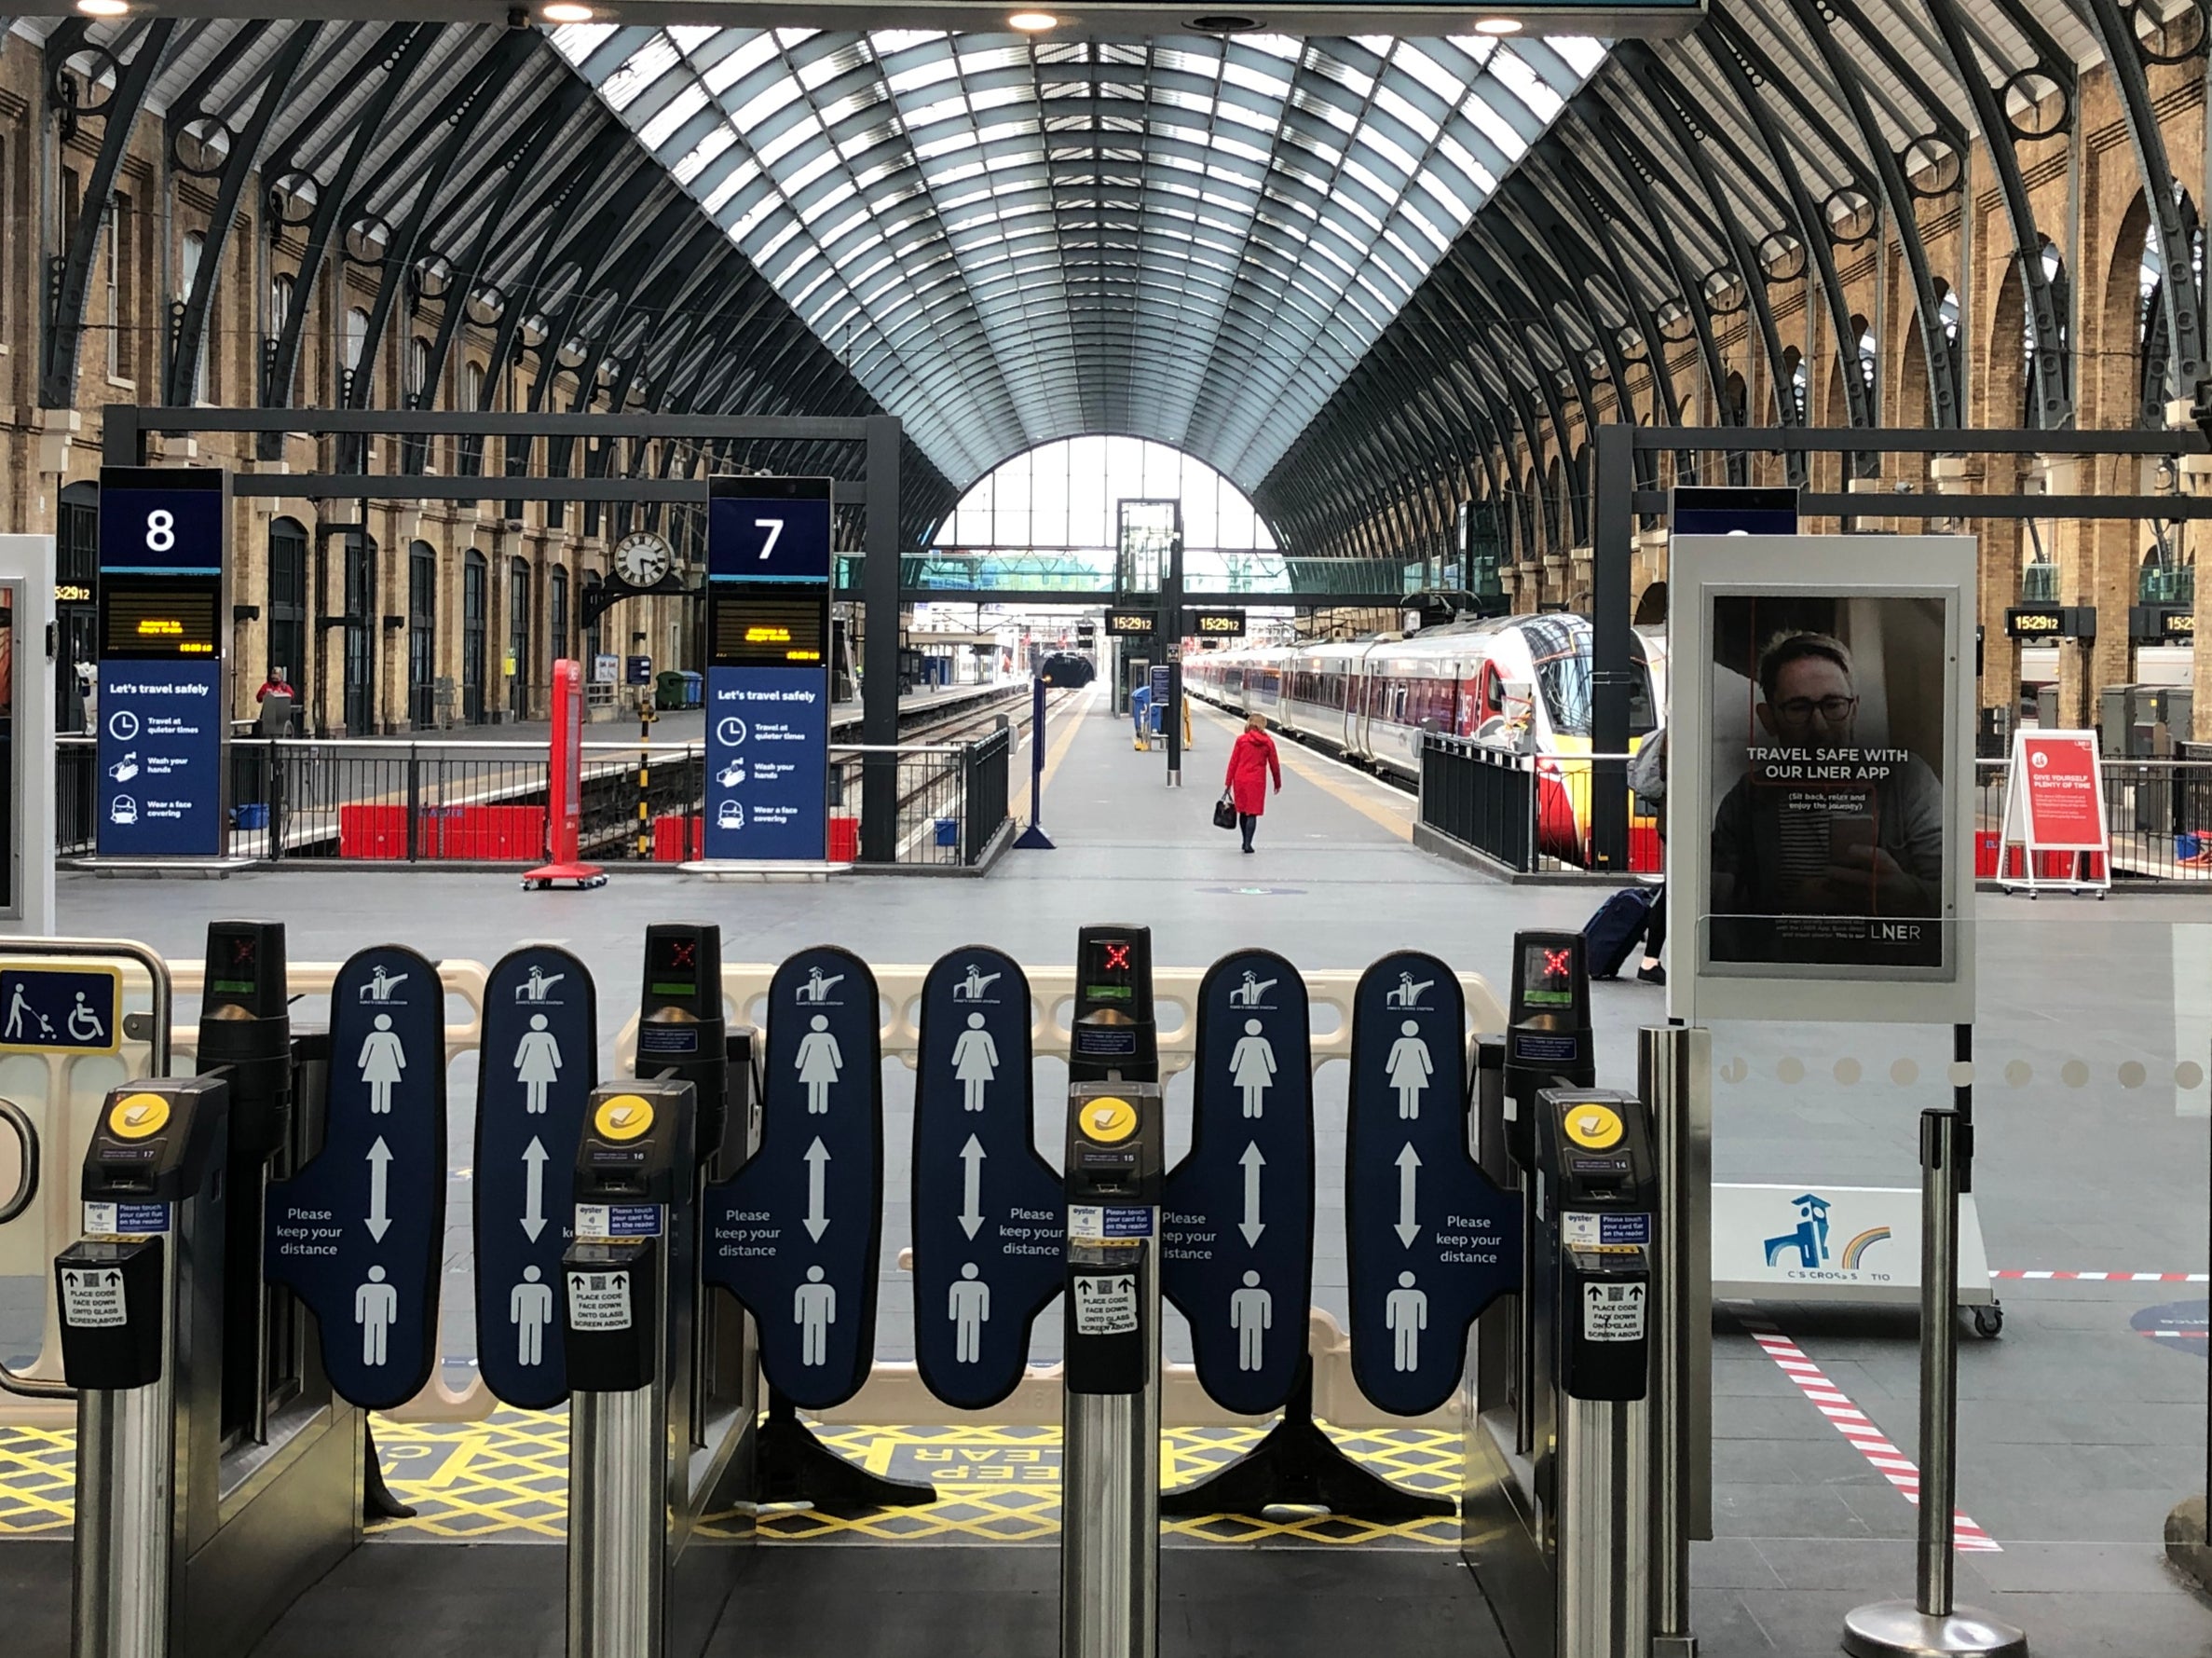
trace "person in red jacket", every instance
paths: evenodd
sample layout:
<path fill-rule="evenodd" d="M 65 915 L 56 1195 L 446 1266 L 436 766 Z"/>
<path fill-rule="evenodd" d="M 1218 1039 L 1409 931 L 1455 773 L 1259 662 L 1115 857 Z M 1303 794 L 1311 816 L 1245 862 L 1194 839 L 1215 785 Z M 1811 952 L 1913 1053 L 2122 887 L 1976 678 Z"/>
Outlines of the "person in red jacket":
<path fill-rule="evenodd" d="M 1276 745 L 1266 732 L 1266 717 L 1255 711 L 1248 716 L 1246 729 L 1236 737 L 1229 756 L 1224 786 L 1237 811 L 1244 854 L 1254 853 L 1253 839 L 1258 821 L 1264 811 L 1268 779 L 1272 776 L 1275 792 L 1281 792 L 1282 773 Z"/>

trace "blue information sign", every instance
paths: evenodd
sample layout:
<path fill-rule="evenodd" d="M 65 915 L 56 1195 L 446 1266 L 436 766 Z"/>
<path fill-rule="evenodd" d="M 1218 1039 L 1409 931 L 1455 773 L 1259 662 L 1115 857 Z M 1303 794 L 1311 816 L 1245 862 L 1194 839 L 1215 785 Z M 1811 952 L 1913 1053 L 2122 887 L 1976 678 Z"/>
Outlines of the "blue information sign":
<path fill-rule="evenodd" d="M 555 1302 L 562 1254 L 572 1236 L 574 1165 L 589 1095 L 598 1081 L 595 992 L 589 971 L 576 956 L 554 947 L 530 946 L 510 952 L 493 968 L 486 984 L 478 1077 L 473 1205 L 477 1348 L 483 1379 L 498 1399 L 521 1409 L 548 1409 L 567 1397 L 564 1350 Z"/>
<path fill-rule="evenodd" d="M 1403 1417 L 1424 1414 L 1447 1401 L 1461 1377 L 1468 1326 L 1496 1296 L 1520 1290 L 1520 1198 L 1496 1188 L 1468 1153 L 1464 996 L 1454 974 L 1434 956 L 1408 952 L 1386 956 L 1366 970 L 1356 992 L 1346 1151 L 1346 1231 L 1352 1365 L 1360 1391 L 1380 1408 Z"/>
<path fill-rule="evenodd" d="M 0 968 L 0 1048 L 81 1052 L 116 1052 L 120 1046 L 119 976 L 115 968 Z"/>
<path fill-rule="evenodd" d="M 444 988 L 434 966 L 411 949 L 387 945 L 361 951 L 343 965 L 332 993 L 330 1076 L 322 1149 L 295 1177 L 272 1187 L 267 1197 L 266 1258 L 267 1279 L 294 1290 L 319 1320 L 322 1362 L 336 1393 L 365 1409 L 393 1409 L 421 1391 L 434 1365 L 446 1172 Z"/>
<path fill-rule="evenodd" d="M 945 954 L 934 966 L 922 989 L 913 1144 L 911 1209 L 916 1361 L 925 1387 L 957 1409 L 983 1409 L 1007 1397 L 1020 1382 L 1028 1360 L 1032 1322 L 1062 1289 L 1065 1226 L 1063 1184 L 1033 1144 L 1031 991 L 1023 970 L 1011 957 L 983 946 Z"/>
<path fill-rule="evenodd" d="M 1167 1177 L 1163 1203 L 1162 1289 L 1189 1320 L 1196 1376 L 1209 1397 L 1230 1412 L 1259 1416 L 1281 1407 L 1293 1387 L 1305 1346 L 1315 1217 L 1315 1170 L 1308 999 L 1303 980 L 1288 961 L 1269 951 L 1234 952 L 1213 965 L 1200 987 L 1195 1113 L 1191 1151 Z"/>
<path fill-rule="evenodd" d="M 857 956 L 834 947 L 813 947 L 787 958 L 772 979 L 769 998 L 767 1070 L 759 1149 L 731 1179 L 705 1190 L 703 1276 L 737 1295 L 757 1321 L 764 1372 L 775 1392 L 799 1408 L 828 1408 L 853 1395 L 865 1382 L 872 1363 L 882 1185 L 881 1059 L 878 993 L 873 975 Z"/>
<path fill-rule="evenodd" d="M 101 856 L 221 856 L 228 847 L 224 805 L 224 669 L 220 659 L 171 660 L 103 660 L 100 678 L 96 845 Z"/>
<path fill-rule="evenodd" d="M 220 573 L 225 553 L 223 473 L 213 469 L 102 468 L 99 507 L 100 566 L 102 578 L 131 574 L 179 575 Z"/>
<path fill-rule="evenodd" d="M 707 781 L 703 850 L 709 859 L 821 859 L 826 855 L 829 693 L 827 673 L 817 670 L 714 665 L 708 669 L 706 693 Z"/>
<path fill-rule="evenodd" d="M 830 560 L 832 506 L 829 480 L 810 478 L 716 477 L 709 482 L 708 579 L 827 583 L 831 580 Z"/>

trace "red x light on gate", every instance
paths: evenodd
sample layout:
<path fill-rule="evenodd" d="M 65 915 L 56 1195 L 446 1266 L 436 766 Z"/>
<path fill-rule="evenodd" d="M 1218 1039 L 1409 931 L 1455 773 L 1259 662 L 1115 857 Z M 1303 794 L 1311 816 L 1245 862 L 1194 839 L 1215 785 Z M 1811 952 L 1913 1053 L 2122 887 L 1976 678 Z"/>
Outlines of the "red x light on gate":
<path fill-rule="evenodd" d="M 1548 976 L 1563 976 L 1568 973 L 1571 958 L 1571 949 L 1563 948 L 1555 952 L 1548 949 L 1545 953 L 1545 971 Z"/>
<path fill-rule="evenodd" d="M 1129 952 L 1131 947 L 1126 942 L 1109 942 L 1104 943 L 1105 958 L 1104 966 L 1107 970 L 1128 970 L 1130 966 Z"/>

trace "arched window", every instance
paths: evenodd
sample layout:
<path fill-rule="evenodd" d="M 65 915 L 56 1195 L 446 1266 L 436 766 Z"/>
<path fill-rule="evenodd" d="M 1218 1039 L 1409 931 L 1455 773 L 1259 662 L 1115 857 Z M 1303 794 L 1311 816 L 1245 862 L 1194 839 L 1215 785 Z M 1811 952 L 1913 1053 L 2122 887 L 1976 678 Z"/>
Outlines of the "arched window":
<path fill-rule="evenodd" d="M 601 576 L 595 571 L 586 571 L 582 577 L 583 596 L 583 614 L 589 618 L 583 624 L 581 632 L 582 656 L 587 680 L 593 673 L 596 657 L 604 651 L 602 622 L 603 614 L 594 609 L 594 600 L 602 583 Z"/>
<path fill-rule="evenodd" d="M 345 579 L 343 693 L 347 733 L 362 736 L 375 733 L 377 719 L 375 659 L 379 621 L 375 558 L 377 548 L 375 539 L 358 528 L 344 538 Z"/>
<path fill-rule="evenodd" d="M 181 300 L 188 304 L 196 297 L 205 256 L 206 238 L 202 231 L 185 231 L 182 239 L 179 272 L 179 293 Z M 202 403 L 212 401 L 215 392 L 210 382 L 210 359 L 208 342 L 213 331 L 213 318 L 212 311 L 203 325 L 198 342 L 186 395 L 188 401 Z"/>
<path fill-rule="evenodd" d="M 509 713 L 516 720 L 529 718 L 531 673 L 530 637 L 531 608 L 531 575 L 529 563 L 520 557 L 511 560 L 508 601 Z"/>
<path fill-rule="evenodd" d="M 348 393 L 356 376 L 366 371 L 362 360 L 366 347 L 369 319 L 367 311 L 359 308 L 348 308 L 344 318 L 341 354 L 342 372 L 338 382 L 341 400 Z"/>
<path fill-rule="evenodd" d="M 419 730 L 435 725 L 437 554 L 431 543 L 417 540 L 409 544 L 408 698 L 410 723 Z"/>
<path fill-rule="evenodd" d="M 305 730 L 306 700 L 312 688 L 307 683 L 307 640 L 308 535 L 304 526 L 291 516 L 272 519 L 268 532 L 266 605 L 266 668 L 269 678 L 285 678 L 299 693 L 298 710 Z"/>
<path fill-rule="evenodd" d="M 462 684 L 462 718 L 467 723 L 481 724 L 485 719 L 486 617 L 488 592 L 488 565 L 483 554 L 471 549 L 465 555 L 463 592 Z"/>
<path fill-rule="evenodd" d="M 281 335 L 291 316 L 294 289 L 294 278 L 290 273 L 277 273 L 270 280 L 268 332 L 272 337 Z"/>
<path fill-rule="evenodd" d="M 430 394 L 431 342 L 418 336 L 411 336 L 408 344 L 407 391 L 417 407 L 426 406 L 433 400 Z"/>

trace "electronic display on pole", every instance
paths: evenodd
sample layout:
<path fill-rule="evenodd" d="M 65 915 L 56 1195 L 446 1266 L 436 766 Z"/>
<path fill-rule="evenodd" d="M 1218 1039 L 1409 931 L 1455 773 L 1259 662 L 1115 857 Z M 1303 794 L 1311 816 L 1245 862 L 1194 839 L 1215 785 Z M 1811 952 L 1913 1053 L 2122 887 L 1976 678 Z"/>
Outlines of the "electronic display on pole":
<path fill-rule="evenodd" d="M 227 852 L 228 781 L 225 645 L 228 618 L 227 563 L 228 481 L 220 469 L 107 468 L 101 471 L 99 628 L 97 853 L 109 857 L 219 857 Z"/>
<path fill-rule="evenodd" d="M 826 855 L 830 692 L 827 668 L 832 568 L 832 482 L 826 478 L 717 477 L 709 480 L 706 722 L 708 747 L 703 848 L 708 860 L 822 860 Z"/>

